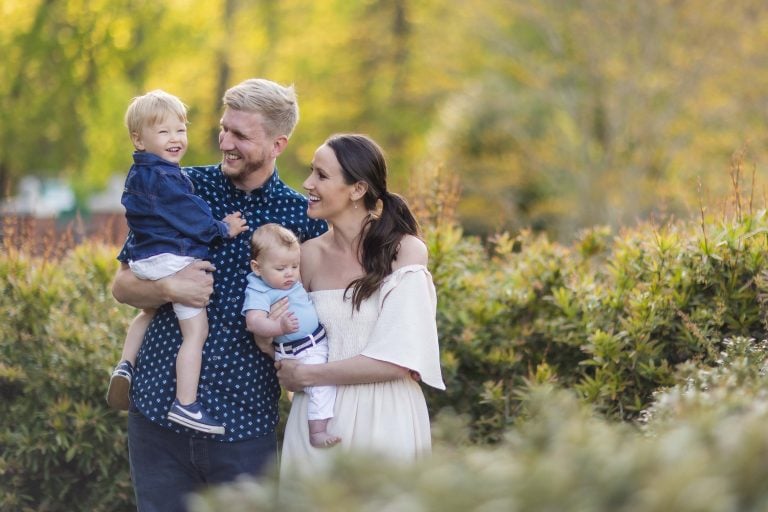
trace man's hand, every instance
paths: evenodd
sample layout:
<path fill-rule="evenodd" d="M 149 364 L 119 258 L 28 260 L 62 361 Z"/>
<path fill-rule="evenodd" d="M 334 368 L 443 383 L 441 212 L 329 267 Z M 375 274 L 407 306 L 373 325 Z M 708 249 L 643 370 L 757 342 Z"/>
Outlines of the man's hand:
<path fill-rule="evenodd" d="M 213 283 L 214 281 L 212 273 L 216 270 L 212 263 L 203 260 L 199 260 L 194 262 L 172 276 L 167 277 L 160 280 L 170 301 L 186 305 L 192 307 L 202 308 L 208 305 L 213 289 Z"/>
<path fill-rule="evenodd" d="M 121 263 L 112 285 L 112 293 L 117 301 L 141 309 L 156 308 L 168 302 L 176 302 L 194 307 L 204 307 L 208 302 L 213 290 L 213 278 L 211 274 L 216 268 L 210 263 L 205 261 L 195 261 L 184 269 L 173 275 L 155 281 L 140 279 L 133 274 L 127 263 Z"/>

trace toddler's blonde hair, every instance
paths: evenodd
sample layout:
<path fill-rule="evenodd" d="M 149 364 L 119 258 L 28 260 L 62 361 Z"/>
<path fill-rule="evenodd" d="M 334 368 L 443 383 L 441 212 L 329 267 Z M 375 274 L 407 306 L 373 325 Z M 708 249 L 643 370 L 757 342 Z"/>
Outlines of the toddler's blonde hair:
<path fill-rule="evenodd" d="M 182 122 L 187 123 L 187 107 L 179 98 L 160 89 L 156 89 L 145 94 L 132 99 L 126 112 L 125 117 L 125 124 L 128 129 L 129 135 L 139 133 L 144 126 L 151 126 L 170 117 L 174 117 Z"/>

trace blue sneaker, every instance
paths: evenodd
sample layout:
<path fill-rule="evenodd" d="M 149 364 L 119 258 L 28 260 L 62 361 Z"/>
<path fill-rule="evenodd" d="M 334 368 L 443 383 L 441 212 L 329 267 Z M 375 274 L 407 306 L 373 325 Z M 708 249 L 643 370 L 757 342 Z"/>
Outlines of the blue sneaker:
<path fill-rule="evenodd" d="M 169 420 L 179 424 L 202 432 L 214 434 L 225 434 L 225 427 L 211 417 L 198 401 L 188 405 L 181 405 L 176 398 L 167 416 Z"/>
<path fill-rule="evenodd" d="M 119 410 L 123 410 L 127 411 L 129 409 L 130 401 L 129 395 L 134 369 L 129 361 L 123 360 L 115 368 L 111 376 L 106 399 L 108 405 L 112 408 Z"/>

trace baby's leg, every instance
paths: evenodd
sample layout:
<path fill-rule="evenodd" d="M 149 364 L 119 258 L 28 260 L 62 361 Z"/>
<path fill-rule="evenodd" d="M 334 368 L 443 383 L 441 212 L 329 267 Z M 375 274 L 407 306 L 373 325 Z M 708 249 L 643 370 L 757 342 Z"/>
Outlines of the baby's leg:
<path fill-rule="evenodd" d="M 204 308 L 200 313 L 190 318 L 180 319 L 179 322 L 183 339 L 182 344 L 177 355 L 176 367 L 177 387 L 176 395 L 182 405 L 189 405 L 197 400 L 197 390 L 201 367 L 203 346 L 208 334 L 208 322 L 207 313 Z"/>
<path fill-rule="evenodd" d="M 308 418 L 310 442 L 312 446 L 319 448 L 326 448 L 334 446 L 340 442 L 341 438 L 327 432 L 327 426 L 329 419 L 333 417 L 336 388 L 332 386 L 315 386 L 305 388 L 308 398 Z M 327 362 L 328 347 L 326 343 L 321 343 L 300 354 L 299 358 L 302 364 L 321 364 Z"/>
<path fill-rule="evenodd" d="M 315 447 L 320 448 L 326 448 L 331 447 L 337 444 L 341 441 L 340 437 L 327 433 L 327 426 L 329 418 L 325 419 L 315 420 L 310 419 L 308 422 L 309 428 L 310 444 Z"/>
<path fill-rule="evenodd" d="M 330 418 L 333 417 L 333 409 L 335 400 L 336 388 L 333 386 L 315 386 L 304 389 L 309 398 L 308 409 L 308 418 L 310 442 L 313 446 L 320 448 L 325 448 L 333 446 L 340 442 L 341 438 L 327 432 L 327 426 Z"/>

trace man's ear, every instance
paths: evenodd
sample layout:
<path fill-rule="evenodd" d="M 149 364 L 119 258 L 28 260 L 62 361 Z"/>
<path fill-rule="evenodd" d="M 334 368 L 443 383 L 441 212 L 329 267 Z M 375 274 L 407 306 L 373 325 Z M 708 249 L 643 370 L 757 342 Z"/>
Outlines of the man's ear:
<path fill-rule="evenodd" d="M 273 142 L 271 158 L 276 158 L 282 153 L 287 146 L 288 142 L 288 136 L 282 135 L 276 138 Z"/>

